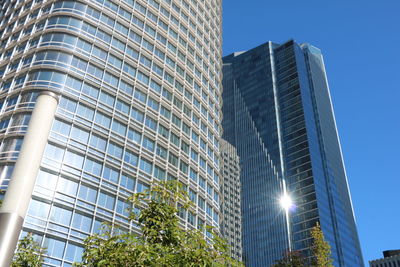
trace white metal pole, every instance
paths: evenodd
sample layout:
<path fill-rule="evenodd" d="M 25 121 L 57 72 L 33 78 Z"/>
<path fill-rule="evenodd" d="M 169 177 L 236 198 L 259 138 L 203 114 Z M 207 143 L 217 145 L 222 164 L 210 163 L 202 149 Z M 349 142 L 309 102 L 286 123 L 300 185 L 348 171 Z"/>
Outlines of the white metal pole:
<path fill-rule="evenodd" d="M 58 97 L 55 93 L 48 91 L 44 91 L 39 94 L 28 126 L 27 132 L 24 137 L 23 143 L 10 180 L 0 212 L 0 266 L 4 267 L 10 266 L 18 240 L 22 226 L 29 204 L 42 158 L 45 149 L 58 102 Z"/>

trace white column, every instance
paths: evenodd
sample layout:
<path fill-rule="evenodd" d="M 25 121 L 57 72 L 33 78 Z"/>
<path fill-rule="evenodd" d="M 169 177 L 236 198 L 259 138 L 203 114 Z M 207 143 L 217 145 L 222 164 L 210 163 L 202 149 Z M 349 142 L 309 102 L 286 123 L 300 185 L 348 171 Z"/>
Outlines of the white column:
<path fill-rule="evenodd" d="M 51 128 L 58 102 L 58 97 L 55 93 L 48 91 L 44 91 L 39 94 L 29 123 L 27 132 L 24 137 L 23 143 L 10 180 L 0 212 L 0 266 L 10 266 L 18 239 L 31 197 L 35 182 Z"/>

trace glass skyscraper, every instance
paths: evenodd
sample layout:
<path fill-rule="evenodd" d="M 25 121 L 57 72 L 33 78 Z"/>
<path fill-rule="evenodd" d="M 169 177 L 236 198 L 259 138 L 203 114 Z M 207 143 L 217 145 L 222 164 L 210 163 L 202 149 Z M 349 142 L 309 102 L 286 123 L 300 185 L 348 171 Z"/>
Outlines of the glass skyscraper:
<path fill-rule="evenodd" d="M 4 206 L 10 206 L 7 195 L 16 162 L 21 158 L 20 151 L 29 130 L 32 109 L 39 105 L 38 98 L 47 94 L 59 99 L 50 123 L 51 128 L 37 172 L 29 206 L 23 225 L 23 232 L 33 232 L 41 245 L 47 248 L 46 266 L 69 266 L 81 258 L 83 238 L 98 231 L 102 221 L 120 225 L 123 231 L 138 231 L 138 226 L 127 218 L 127 209 L 131 208 L 124 200 L 133 193 L 145 190 L 154 180 L 177 179 L 186 185 L 191 200 L 196 204 L 194 208 L 180 211 L 182 226 L 189 228 L 201 228 L 206 225 L 219 228 L 219 165 L 219 144 L 221 129 L 221 0 L 117 0 L 76 1 L 14 0 L 3 6 L 0 29 L 0 189 L 6 191 Z M 1 210 L 0 216 L 6 217 L 8 210 Z"/>
<path fill-rule="evenodd" d="M 331 244 L 335 267 L 355 267 L 364 266 L 337 132 L 324 65 L 320 50 L 310 45 L 289 41 L 283 44 L 266 43 L 248 51 L 235 53 L 223 58 L 223 88 L 223 127 L 224 131 L 223 138 L 236 147 L 240 158 L 241 168 L 244 261 L 248 267 L 263 266 L 270 266 L 288 250 L 298 250 L 309 258 L 311 244 L 310 229 L 319 222 L 327 240 Z M 293 199 L 294 205 L 287 213 L 279 204 L 279 200 L 286 192 Z"/>

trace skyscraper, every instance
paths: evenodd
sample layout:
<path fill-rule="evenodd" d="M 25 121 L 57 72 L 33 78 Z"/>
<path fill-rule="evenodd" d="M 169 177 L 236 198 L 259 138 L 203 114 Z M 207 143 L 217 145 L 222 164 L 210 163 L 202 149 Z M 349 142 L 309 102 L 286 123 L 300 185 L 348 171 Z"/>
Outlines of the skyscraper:
<path fill-rule="evenodd" d="M 308 44 L 300 45 L 292 41 L 282 44 L 266 43 L 248 51 L 231 54 L 223 59 L 223 88 L 223 115 L 223 138 L 236 147 L 241 163 L 244 262 L 249 266 L 270 266 L 288 250 L 297 250 L 302 252 L 306 257 L 310 256 L 311 241 L 310 230 L 318 221 L 331 246 L 335 266 L 346 267 L 363 266 L 363 262 L 352 207 L 331 101 L 323 60 L 320 50 Z M 290 195 L 295 205 L 286 211 L 279 204 L 282 195 Z"/>
<path fill-rule="evenodd" d="M 153 180 L 178 179 L 186 185 L 191 199 L 197 204 L 193 209 L 180 213 L 184 227 L 193 228 L 207 225 L 219 227 L 219 152 L 221 100 L 221 1 L 217 0 L 169 0 L 27 1 L 13 1 L 5 8 L 0 27 L 0 189 L 7 190 L 0 216 L 0 221 L 9 222 L 13 220 L 23 223 L 24 205 L 17 211 L 13 210 L 13 202 L 21 199 L 15 193 L 21 183 L 30 202 L 23 225 L 23 232 L 33 232 L 40 243 L 47 248 L 46 265 L 51 266 L 71 266 L 72 262 L 80 260 L 83 239 L 98 230 L 102 222 L 118 223 L 126 231 L 138 231 L 137 225 L 127 219 L 127 196 L 148 188 Z M 19 166 L 26 167 L 27 177 L 15 177 Z M 47 132 L 39 123 L 50 127 L 46 134 L 35 135 L 35 131 Z M 43 138 L 43 157 L 38 149 L 28 149 L 41 144 Z M 37 167 L 26 159 L 30 155 L 35 155 L 32 161 L 38 161 Z M 28 180 L 34 184 L 33 191 L 28 189 Z M 2 230 L 10 225 L 3 223 Z"/>
<path fill-rule="evenodd" d="M 221 192 L 222 196 L 221 209 L 221 232 L 223 236 L 227 241 L 231 252 L 231 257 L 238 261 L 242 261 L 242 231 L 241 208 L 241 196 L 240 173 L 240 169 L 239 158 L 236 149 L 230 144 L 224 140 L 221 140 L 220 150 L 221 154 Z"/>

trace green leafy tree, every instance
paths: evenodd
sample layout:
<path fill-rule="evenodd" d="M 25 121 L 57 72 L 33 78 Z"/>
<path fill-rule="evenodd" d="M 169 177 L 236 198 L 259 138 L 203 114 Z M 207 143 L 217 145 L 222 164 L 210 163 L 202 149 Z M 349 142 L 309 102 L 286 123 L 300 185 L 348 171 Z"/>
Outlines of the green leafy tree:
<path fill-rule="evenodd" d="M 213 237 L 207 241 L 199 230 L 184 230 L 179 226 L 178 211 L 177 205 L 184 209 L 190 209 L 192 205 L 186 193 L 178 182 L 162 182 L 153 185 L 150 189 L 134 194 L 129 200 L 135 207 L 140 209 L 140 214 L 130 211 L 130 219 L 135 219 L 139 222 L 142 234 L 120 233 L 109 225 L 104 225 L 100 234 L 96 234 L 87 238 L 84 243 L 85 248 L 82 258 L 82 263 L 76 263 L 75 266 L 146 266 L 169 267 L 176 266 L 201 267 L 244 266 L 235 261 L 229 256 L 228 247 L 225 241 L 219 237 L 211 228 L 207 228 Z"/>
<path fill-rule="evenodd" d="M 290 251 L 286 252 L 283 258 L 275 262 L 277 263 L 271 267 L 305 267 L 306 265 L 306 261 L 302 254 L 300 252 L 296 251 Z"/>
<path fill-rule="evenodd" d="M 317 225 L 311 229 L 311 235 L 313 239 L 312 254 L 313 254 L 312 265 L 314 267 L 333 267 L 333 260 L 331 254 L 331 248 L 329 244 L 324 238 L 324 236 L 319 224 L 318 222 Z"/>
<path fill-rule="evenodd" d="M 45 249 L 41 247 L 37 242 L 35 242 L 31 233 L 29 233 L 19 241 L 16 253 L 15 253 L 13 261 L 10 267 L 41 267 L 43 264 L 43 256 L 45 252 Z"/>

